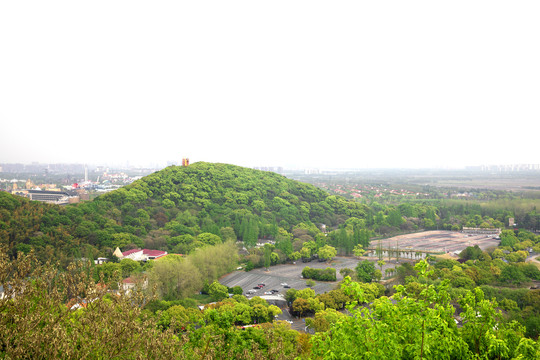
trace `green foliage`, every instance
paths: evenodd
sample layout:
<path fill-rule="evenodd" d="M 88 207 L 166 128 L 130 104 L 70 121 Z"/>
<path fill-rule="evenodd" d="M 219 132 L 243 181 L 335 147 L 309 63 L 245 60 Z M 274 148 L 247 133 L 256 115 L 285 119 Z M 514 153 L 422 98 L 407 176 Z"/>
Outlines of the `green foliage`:
<path fill-rule="evenodd" d="M 460 258 L 464 259 L 465 260 L 474 260 L 478 259 L 482 255 L 482 251 L 478 246 L 478 245 L 473 246 L 475 247 L 470 247 L 470 246 L 463 250 L 460 254 Z"/>
<path fill-rule="evenodd" d="M 97 286 L 83 264 L 70 264 L 66 272 L 60 272 L 51 265 L 41 266 L 33 254 L 9 260 L 3 250 L 0 254 L 0 284 L 4 285 L 6 296 L 0 300 L 0 357 L 8 359 L 34 359 L 43 358 L 74 359 L 89 358 L 93 359 L 116 358 L 151 358 L 156 359 L 185 358 L 182 349 L 184 343 L 168 331 L 164 332 L 159 329 L 154 318 L 145 315 L 141 310 L 148 298 L 139 290 L 135 289 L 128 296 L 121 290 L 118 295 L 108 296 L 105 286 Z"/>
<path fill-rule="evenodd" d="M 369 283 L 373 280 L 375 272 L 375 268 L 374 263 L 367 260 L 362 261 L 358 263 L 358 264 L 355 269 L 356 271 L 356 276 L 358 280 L 362 282 Z"/>
<path fill-rule="evenodd" d="M 228 298 L 228 290 L 226 286 L 222 285 L 217 281 L 214 281 L 209 287 L 208 293 L 211 297 L 213 302 L 214 301 L 220 301 L 226 298 Z"/>
<path fill-rule="evenodd" d="M 118 190 L 100 196 L 92 201 L 62 207 L 33 202 L 0 192 L 0 243 L 9 246 L 11 258 L 15 255 L 16 249 L 24 251 L 34 248 L 40 260 L 57 259 L 65 266 L 78 252 L 77 248 L 84 243 L 94 247 L 97 256 L 109 257 L 116 246 L 124 250 L 127 246 L 140 247 L 149 245 L 171 252 L 189 253 L 198 247 L 221 242 L 215 237 L 211 237 L 205 233 L 216 235 L 223 241 L 243 239 L 247 247 L 254 247 L 259 237 L 281 237 L 280 250 L 287 255 L 291 253 L 291 239 L 284 236 L 293 226 L 303 223 L 314 237 L 313 229 L 320 233 L 314 223 L 336 224 L 340 216 L 347 216 L 365 206 L 330 197 L 326 192 L 309 185 L 287 179 L 281 175 L 224 164 L 197 163 L 186 167 L 170 167 L 154 173 Z M 152 232 L 161 231 L 160 236 L 147 236 Z M 185 237 L 177 237 L 189 234 L 196 239 Z M 282 224 L 285 228 L 278 230 L 278 224 Z"/>
<path fill-rule="evenodd" d="M 335 248 L 331 246 L 327 245 L 325 245 L 318 250 L 318 255 L 319 259 L 327 261 L 332 260 L 337 254 L 337 252 Z"/>
<path fill-rule="evenodd" d="M 199 269 L 195 266 L 190 258 L 180 259 L 170 259 L 166 257 L 155 262 L 149 274 L 150 285 L 156 287 L 160 297 L 166 300 L 173 300 L 187 297 L 202 288 L 203 284 L 203 277 Z"/>
<path fill-rule="evenodd" d="M 119 263 L 120 268 L 122 272 L 122 277 L 127 277 L 134 273 L 141 271 L 141 267 L 139 262 L 133 260 L 128 258 L 124 259 L 122 259 Z"/>
<path fill-rule="evenodd" d="M 231 299 L 210 306 L 202 312 L 198 309 L 188 306 L 187 301 L 157 302 L 148 302 L 151 298 L 140 289 L 133 289 L 128 296 L 122 291 L 113 295 L 108 294 L 106 286 L 96 285 L 83 263 L 71 264 L 66 271 L 59 271 L 51 265 L 42 266 L 32 254 L 9 260 L 4 252 L 0 252 L 0 284 L 4 284 L 7 296 L 0 299 L 0 357 L 8 359 L 175 359 L 292 359 L 309 357 L 309 348 L 301 346 L 299 341 L 300 335 L 284 322 L 268 323 L 244 330 L 236 325 L 267 322 L 280 313 L 280 309 L 260 299 L 238 301 Z"/>
<path fill-rule="evenodd" d="M 411 287 L 397 286 L 393 304 L 386 296 L 373 301 L 369 308 L 357 307 L 357 304 L 369 302 L 365 290 L 360 287 L 360 283 L 355 283 L 346 278 L 342 286 L 343 290 L 355 299 L 348 308 L 352 315 L 332 322 L 324 322 L 316 318 L 308 323 L 312 326 L 319 326 L 321 331 L 311 337 L 313 357 L 334 359 L 339 358 L 374 359 L 398 358 L 402 359 L 425 358 L 469 359 L 478 358 L 512 358 L 521 354 L 536 356 L 537 344 L 528 342 L 523 337 L 523 328 L 515 323 L 502 323 L 499 313 L 495 309 L 497 304 L 485 299 L 481 290 L 477 289 L 473 292 L 467 291 L 460 299 L 460 305 L 462 309 L 463 327 L 458 328 L 453 317 L 455 310 L 451 304 L 448 292 L 448 281 L 443 281 L 438 286 L 424 284 L 424 281 L 435 274 L 423 259 L 415 269 L 420 275 L 413 292 Z"/>
<path fill-rule="evenodd" d="M 336 281 L 336 271 L 334 268 L 316 269 L 317 268 L 304 267 L 303 271 L 302 269 L 302 274 L 303 278 L 308 279 L 312 279 L 320 281 Z"/>
<path fill-rule="evenodd" d="M 335 324 L 340 320 L 344 319 L 346 315 L 340 312 L 339 312 L 332 308 L 327 309 L 322 311 L 318 311 L 313 318 L 306 318 L 306 325 L 310 328 L 317 332 L 324 332 L 329 330 L 331 326 Z"/>

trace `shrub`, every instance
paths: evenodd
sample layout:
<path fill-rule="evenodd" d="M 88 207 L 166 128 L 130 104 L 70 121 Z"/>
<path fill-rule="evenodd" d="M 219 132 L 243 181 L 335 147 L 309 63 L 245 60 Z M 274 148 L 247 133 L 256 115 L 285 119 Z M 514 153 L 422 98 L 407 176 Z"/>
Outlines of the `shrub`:
<path fill-rule="evenodd" d="M 336 270 L 333 268 L 320 269 L 316 269 L 308 267 L 305 267 L 302 272 L 302 276 L 306 279 L 311 279 L 321 281 L 336 281 Z"/>

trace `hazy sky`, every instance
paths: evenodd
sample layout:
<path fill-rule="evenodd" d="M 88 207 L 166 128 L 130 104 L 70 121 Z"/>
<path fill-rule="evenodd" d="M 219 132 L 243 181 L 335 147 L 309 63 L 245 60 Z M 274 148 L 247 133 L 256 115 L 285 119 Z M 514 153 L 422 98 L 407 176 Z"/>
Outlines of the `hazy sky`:
<path fill-rule="evenodd" d="M 39 1 L 0 1 L 0 162 L 64 162 L 158 164 L 187 157 L 194 161 L 223 162 L 246 166 L 365 167 L 449 167 L 480 164 L 540 163 L 540 1 L 530 1 L 222 1 Z"/>

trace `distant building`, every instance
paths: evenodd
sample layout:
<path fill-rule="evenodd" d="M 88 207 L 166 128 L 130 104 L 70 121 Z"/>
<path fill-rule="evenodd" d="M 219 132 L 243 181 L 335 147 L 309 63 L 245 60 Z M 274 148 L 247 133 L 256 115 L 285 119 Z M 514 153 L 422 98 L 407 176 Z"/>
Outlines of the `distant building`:
<path fill-rule="evenodd" d="M 123 256 L 123 255 L 119 248 L 117 246 L 114 252 L 113 251 L 113 256 L 117 257 L 118 258 L 122 258 Z"/>
<path fill-rule="evenodd" d="M 78 197 L 76 193 L 70 192 L 55 191 L 39 190 L 17 189 L 13 189 L 12 194 L 25 197 L 30 199 L 30 200 L 43 202 L 57 204 L 61 205 L 71 203 L 78 201 Z"/>
<path fill-rule="evenodd" d="M 103 263 L 109 262 L 109 259 L 107 258 L 102 257 L 98 257 L 97 260 L 94 260 L 94 263 L 98 265 L 105 264 Z"/>
<path fill-rule="evenodd" d="M 118 257 L 121 259 L 128 258 L 137 261 L 141 261 L 154 260 L 167 255 L 166 251 L 155 250 L 145 249 L 133 249 L 122 253 L 122 257 Z"/>
<path fill-rule="evenodd" d="M 183 158 L 182 161 L 182 166 L 185 167 L 189 166 L 189 158 Z"/>
<path fill-rule="evenodd" d="M 128 292 L 135 288 L 138 283 L 140 284 L 143 289 L 147 288 L 148 284 L 148 280 L 146 279 L 140 279 L 129 277 L 122 280 L 122 284 L 121 285 L 123 290 L 128 291 Z"/>

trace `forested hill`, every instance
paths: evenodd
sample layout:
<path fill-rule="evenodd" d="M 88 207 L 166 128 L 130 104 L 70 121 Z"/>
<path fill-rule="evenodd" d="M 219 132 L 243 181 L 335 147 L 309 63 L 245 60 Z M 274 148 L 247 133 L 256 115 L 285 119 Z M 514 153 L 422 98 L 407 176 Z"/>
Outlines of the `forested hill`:
<path fill-rule="evenodd" d="M 98 201 L 109 201 L 119 207 L 129 203 L 135 206 L 146 204 L 167 209 L 175 208 L 200 212 L 199 219 L 208 216 L 218 223 L 231 225 L 236 218 L 248 215 L 261 216 L 269 221 L 274 220 L 285 228 L 303 221 L 308 221 L 333 225 L 340 221 L 339 217 L 364 217 L 366 213 L 366 206 L 335 196 L 330 196 L 322 190 L 311 185 L 288 179 L 276 173 L 260 171 L 232 165 L 199 162 L 186 167 L 173 166 L 152 174 L 128 186 L 99 198 Z"/>
<path fill-rule="evenodd" d="M 275 239 L 282 262 L 307 245 L 312 252 L 326 244 L 334 246 L 340 254 L 351 254 L 356 245 L 368 246 L 370 236 L 428 229 L 459 230 L 463 227 L 503 227 L 510 217 L 517 217 L 514 212 L 505 207 L 458 202 L 384 204 L 373 202 L 368 205 L 332 195 L 312 185 L 288 179 L 275 173 L 255 170 L 232 165 L 199 162 L 186 167 L 169 167 L 141 179 L 128 186 L 101 196 L 92 201 L 62 207 L 35 202 L 0 191 L 0 245 L 7 247 L 9 256 L 14 257 L 18 251 L 28 252 L 34 248 L 40 261 L 59 260 L 65 265 L 74 258 L 110 257 L 116 246 L 123 251 L 136 247 L 163 250 L 173 253 L 186 254 L 201 246 L 217 244 L 229 240 L 243 240 L 247 247 L 254 246 L 259 238 Z M 534 208 L 522 219 L 540 219 Z M 323 236 L 320 224 L 325 224 L 329 234 Z"/>
<path fill-rule="evenodd" d="M 33 202 L 0 191 L 0 243 L 7 247 L 11 257 L 19 250 L 27 252 L 33 247 L 42 261 L 56 259 L 65 264 L 74 257 L 86 257 L 109 256 L 116 246 L 121 248 L 144 247 L 186 253 L 198 246 L 219 242 L 229 239 L 242 239 L 249 245 L 262 237 L 275 237 L 280 228 L 289 231 L 299 223 L 335 225 L 343 222 L 350 217 L 365 218 L 367 210 L 366 206 L 327 193 L 313 186 L 288 179 L 280 175 L 231 165 L 199 162 L 186 167 L 169 167 L 139 180 L 130 185 L 99 197 L 92 201 L 63 207 Z"/>

